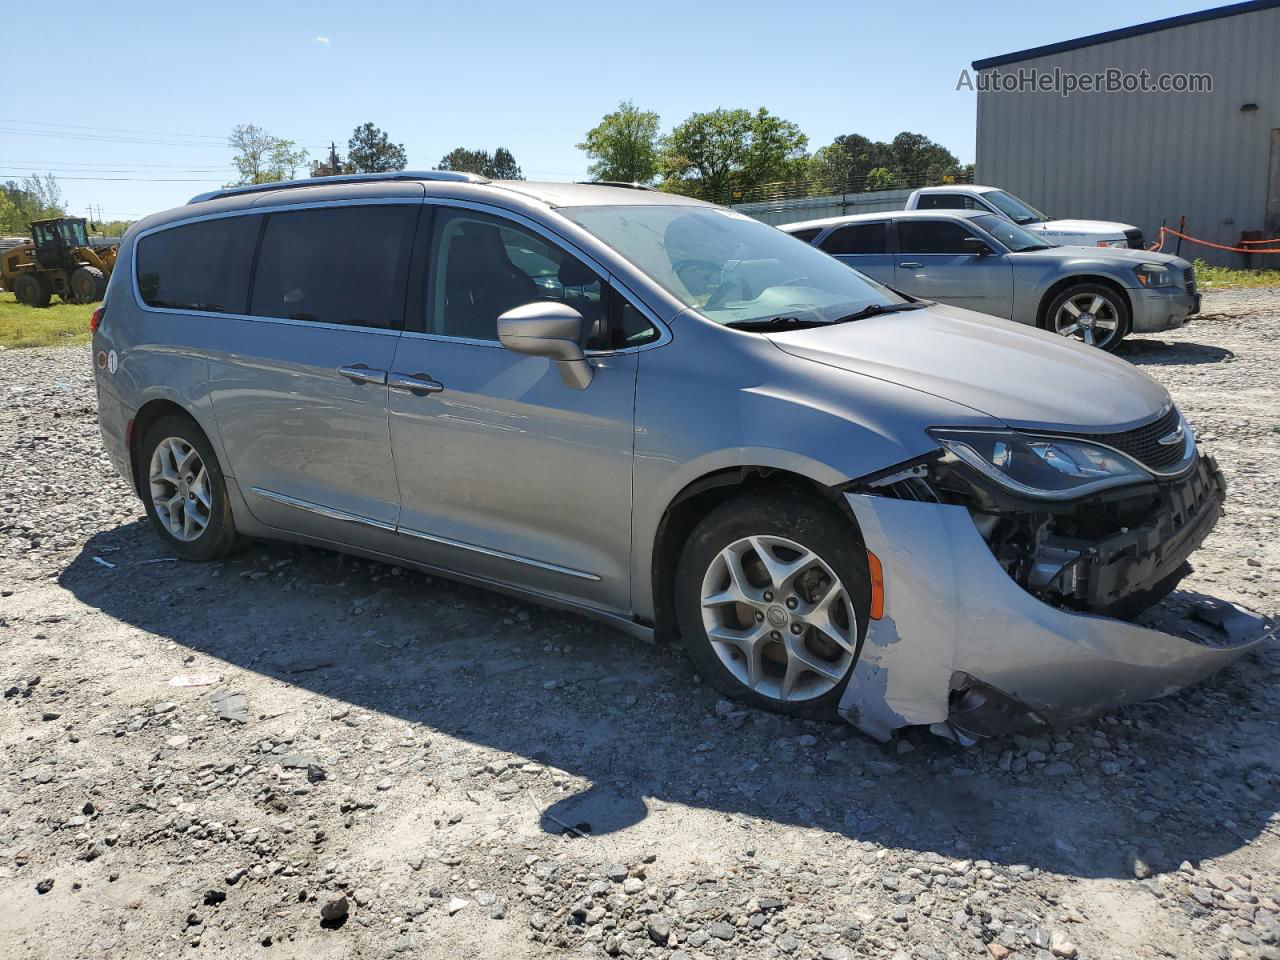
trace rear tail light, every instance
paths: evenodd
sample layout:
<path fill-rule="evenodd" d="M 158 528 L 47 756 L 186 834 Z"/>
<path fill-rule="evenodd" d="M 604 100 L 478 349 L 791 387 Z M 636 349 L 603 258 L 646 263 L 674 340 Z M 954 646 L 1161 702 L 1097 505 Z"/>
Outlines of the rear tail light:
<path fill-rule="evenodd" d="M 101 325 L 105 311 L 105 304 L 95 309 L 91 315 L 90 324 L 90 329 L 91 333 L 96 333 Z"/>

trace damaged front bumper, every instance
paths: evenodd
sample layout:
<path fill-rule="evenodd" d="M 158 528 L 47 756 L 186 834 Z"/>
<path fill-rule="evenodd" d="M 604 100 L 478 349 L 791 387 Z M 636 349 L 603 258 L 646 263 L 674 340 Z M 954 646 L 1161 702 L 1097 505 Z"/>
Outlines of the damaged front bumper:
<path fill-rule="evenodd" d="M 966 507 L 853 492 L 844 494 L 858 522 L 867 548 L 879 558 L 883 574 L 883 617 L 870 622 L 858 661 L 838 707 L 841 715 L 872 737 L 887 741 L 896 728 L 930 724 L 936 732 L 957 737 L 988 735 L 1038 722 L 1064 726 L 1120 705 L 1166 695 L 1209 676 L 1274 635 L 1276 622 L 1232 605 L 1214 635 L 1188 640 L 1122 620 L 1051 606 L 1018 585 L 997 561 Z"/>

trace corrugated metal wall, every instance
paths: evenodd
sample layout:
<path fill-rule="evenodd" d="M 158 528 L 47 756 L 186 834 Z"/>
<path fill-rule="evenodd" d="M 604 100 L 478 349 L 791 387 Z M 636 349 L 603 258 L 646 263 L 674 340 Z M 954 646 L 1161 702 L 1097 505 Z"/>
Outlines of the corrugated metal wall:
<path fill-rule="evenodd" d="M 911 189 L 854 193 L 733 204 L 733 209 L 766 223 L 773 225 L 844 215 L 902 209 L 911 193 Z"/>
<path fill-rule="evenodd" d="M 1006 188 L 1054 216 L 1114 220 L 1136 224 L 1153 240 L 1163 221 L 1175 228 L 1184 214 L 1189 234 L 1222 244 L 1237 246 L 1242 230 L 1264 230 L 1272 130 L 1280 127 L 1280 7 L 1251 12 L 1012 63 L 996 68 L 1003 72 L 1029 68 L 1087 73 L 1114 67 L 1133 73 L 1145 68 L 1152 74 L 1199 71 L 1214 76 L 1212 94 L 1077 93 L 1065 99 L 1057 94 L 978 92 L 976 182 Z M 1182 254 L 1236 267 L 1245 263 L 1240 255 L 1218 252 L 1184 243 Z M 1254 263 L 1280 267 L 1280 256 L 1257 257 Z M 1245 103 L 1257 103 L 1257 111 L 1241 112 Z"/>

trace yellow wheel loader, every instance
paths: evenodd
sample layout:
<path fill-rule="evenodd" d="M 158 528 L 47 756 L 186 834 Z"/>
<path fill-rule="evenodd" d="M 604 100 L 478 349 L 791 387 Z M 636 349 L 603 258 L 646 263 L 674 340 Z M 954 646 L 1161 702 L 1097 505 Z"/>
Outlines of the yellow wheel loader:
<path fill-rule="evenodd" d="M 67 303 L 90 303 L 102 300 L 117 254 L 117 246 L 94 248 L 88 242 L 85 218 L 59 218 L 33 221 L 31 225 L 32 241 L 0 251 L 0 288 L 13 293 L 19 302 L 34 307 L 47 307 L 54 293 Z"/>

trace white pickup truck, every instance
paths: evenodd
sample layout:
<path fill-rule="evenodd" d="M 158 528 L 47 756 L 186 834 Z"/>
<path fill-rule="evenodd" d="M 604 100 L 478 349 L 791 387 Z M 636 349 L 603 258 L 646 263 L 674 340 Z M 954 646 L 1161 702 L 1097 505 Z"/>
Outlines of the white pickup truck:
<path fill-rule="evenodd" d="M 987 211 L 1044 236 L 1061 246 L 1090 246 L 1144 248 L 1143 232 L 1135 226 L 1113 222 L 1086 220 L 1053 220 L 1021 199 L 999 188 L 976 185 L 948 185 L 917 189 L 908 198 L 905 209 L 975 209 Z"/>

